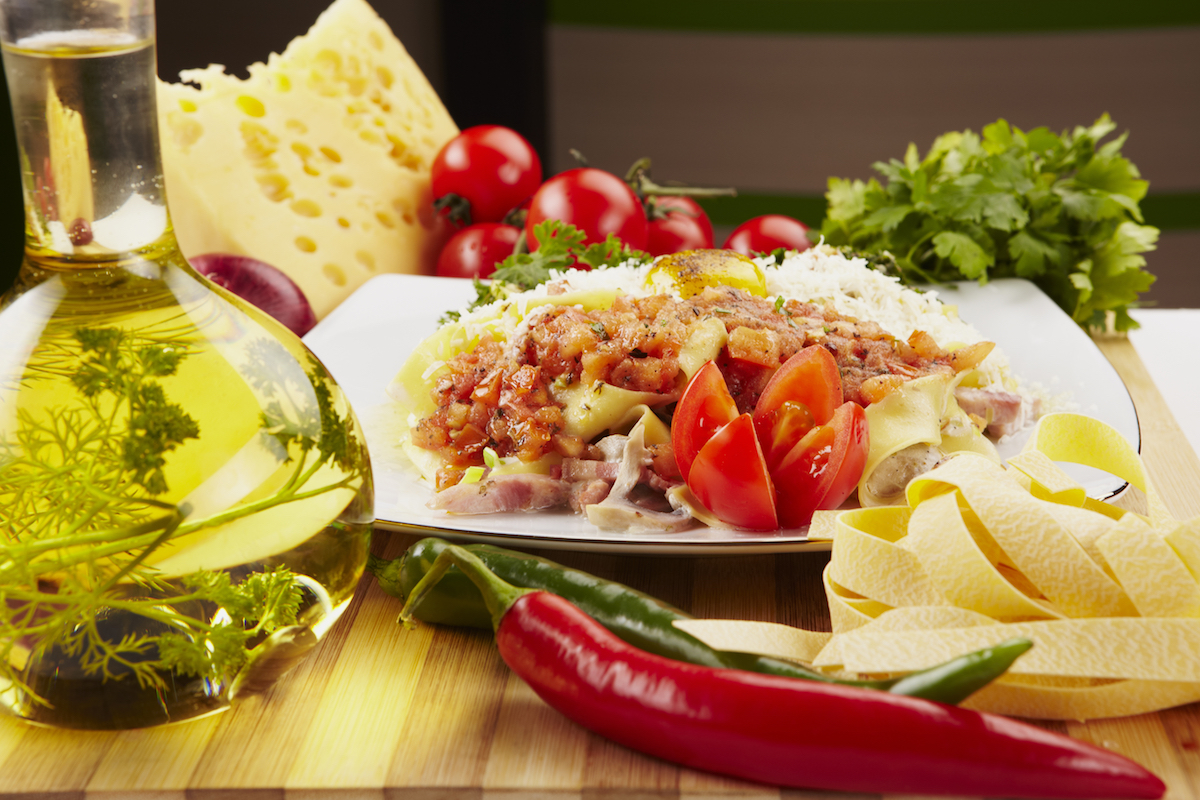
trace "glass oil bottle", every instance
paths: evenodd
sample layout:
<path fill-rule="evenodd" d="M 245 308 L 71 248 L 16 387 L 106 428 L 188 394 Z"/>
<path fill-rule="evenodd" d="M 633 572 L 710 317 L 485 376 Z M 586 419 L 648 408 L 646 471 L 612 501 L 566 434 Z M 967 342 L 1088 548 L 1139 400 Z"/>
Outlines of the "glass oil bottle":
<path fill-rule="evenodd" d="M 365 565 L 373 516 L 372 474 L 363 435 L 342 391 L 300 340 L 268 316 L 197 275 L 182 257 L 172 233 L 160 164 L 155 97 L 154 22 L 152 0 L 0 0 L 0 38 L 16 124 L 26 213 L 26 253 L 16 285 L 0 299 L 0 708 L 38 725 L 87 729 L 128 729 L 184 720 L 223 709 L 238 695 L 264 691 L 317 643 L 347 605 Z"/>

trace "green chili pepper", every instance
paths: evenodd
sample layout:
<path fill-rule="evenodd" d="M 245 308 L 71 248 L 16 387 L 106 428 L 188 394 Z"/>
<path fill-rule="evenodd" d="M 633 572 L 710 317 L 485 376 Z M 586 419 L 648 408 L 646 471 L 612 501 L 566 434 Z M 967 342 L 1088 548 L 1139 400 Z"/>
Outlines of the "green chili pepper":
<path fill-rule="evenodd" d="M 716 651 L 689 634 L 673 626 L 672 621 L 693 618 L 682 611 L 634 589 L 545 559 L 489 545 L 477 544 L 466 547 L 502 579 L 518 587 L 546 590 L 565 598 L 632 646 L 670 658 L 710 667 L 727 668 L 876 689 L 955 705 L 1005 672 L 1015 659 L 1032 646 L 1028 639 L 1015 639 L 947 662 L 924 671 L 886 680 L 841 680 L 788 661 L 752 654 Z M 478 589 L 462 571 L 452 567 L 413 611 L 416 618 L 431 623 L 492 629 L 492 620 Z M 438 538 L 425 538 L 413 544 L 401 558 L 389 561 L 372 556 L 368 566 L 385 592 L 404 600 L 449 543 Z"/>

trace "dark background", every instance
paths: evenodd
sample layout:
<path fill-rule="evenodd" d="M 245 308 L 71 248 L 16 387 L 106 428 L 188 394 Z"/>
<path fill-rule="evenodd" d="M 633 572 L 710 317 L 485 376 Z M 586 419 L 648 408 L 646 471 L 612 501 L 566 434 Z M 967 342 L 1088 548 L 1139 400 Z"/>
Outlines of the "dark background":
<path fill-rule="evenodd" d="M 384 18 L 430 80 L 460 128 L 483 123 L 502 124 L 520 131 L 546 160 L 544 49 L 545 3 L 541 0 L 373 0 L 372 7 Z M 181 70 L 223 63 L 228 73 L 246 77 L 246 65 L 266 59 L 269 53 L 282 51 L 293 38 L 306 32 L 331 0 L 159 0 L 157 5 L 158 73 L 163 80 L 176 81 Z M 6 84 L 0 92 L 0 292 L 11 285 L 20 263 L 24 233 L 20 175 Z M 453 31 L 453 42 L 443 42 L 444 31 Z M 445 52 L 454 52 L 455 58 L 443 59 Z"/>
<path fill-rule="evenodd" d="M 1164 231 L 1147 267 L 1160 278 L 1144 300 L 1164 307 L 1200 307 L 1200 138 L 1200 4 L 1150 0 L 1011 0 L 1002 4 L 930 0 L 371 0 L 374 7 L 421 66 L 460 128 L 486 122 L 516 128 L 538 149 L 548 174 L 573 166 L 566 149 L 580 147 L 596 166 L 622 172 L 639 156 L 653 156 L 656 177 L 700 185 L 737 186 L 739 198 L 707 204 L 720 242 L 735 223 L 763 212 L 789 213 L 815 225 L 821 221 L 825 177 L 871 178 L 871 162 L 901 155 L 910 140 L 924 150 L 940 131 L 979 128 L 1001 115 L 1026 128 L 1045 125 L 1059 131 L 1107 112 L 1132 136 L 1124 150 L 1152 184 L 1142 205 L 1147 221 Z M 174 82 L 180 70 L 220 63 L 237 76 L 308 29 L 331 0 L 158 0 L 158 75 Z M 20 260 L 23 226 L 17 159 L 6 95 L 0 108 L 0 287 L 10 285 Z"/>

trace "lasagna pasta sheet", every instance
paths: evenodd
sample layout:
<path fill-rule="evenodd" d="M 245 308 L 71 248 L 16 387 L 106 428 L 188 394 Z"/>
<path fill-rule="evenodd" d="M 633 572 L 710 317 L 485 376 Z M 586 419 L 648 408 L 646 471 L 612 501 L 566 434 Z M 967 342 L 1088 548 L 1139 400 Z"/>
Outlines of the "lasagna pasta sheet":
<path fill-rule="evenodd" d="M 1031 718 L 1086 719 L 1145 713 L 1200 699 L 1200 518 L 1180 523 L 1168 514 L 1133 447 L 1109 426 L 1075 413 L 1044 416 L 1024 452 L 1002 466 L 974 453 L 963 454 L 908 484 L 907 505 L 836 512 L 813 531 L 833 538 L 832 558 L 823 576 L 833 625 L 833 636 L 764 623 L 703 620 L 676 623 L 718 649 L 752 651 L 801 660 L 835 673 L 894 674 L 918 670 L 1019 635 L 1031 639 L 1035 647 L 1018 659 L 1008 675 L 969 698 L 964 705 L 983 710 Z M 1150 512 L 1145 516 L 1093 500 L 1053 462 L 1082 463 L 1118 475 L 1145 494 Z"/>
<path fill-rule="evenodd" d="M 904 383 L 878 402 L 866 407 L 869 433 L 869 453 L 858 488 L 859 503 L 864 506 L 889 505 L 903 498 L 881 495 L 877 472 L 887 461 L 911 447 L 924 446 L 934 449 L 942 456 L 966 451 L 978 453 L 996 462 L 1001 461 L 994 445 L 980 431 L 965 412 L 960 409 L 954 396 L 955 378 L 941 375 L 929 375 Z"/>

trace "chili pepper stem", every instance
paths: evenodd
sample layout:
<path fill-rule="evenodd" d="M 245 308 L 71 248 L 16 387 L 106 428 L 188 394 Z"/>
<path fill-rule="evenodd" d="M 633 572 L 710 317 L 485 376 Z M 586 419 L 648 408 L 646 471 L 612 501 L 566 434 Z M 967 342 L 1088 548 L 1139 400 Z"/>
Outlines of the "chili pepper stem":
<path fill-rule="evenodd" d="M 493 629 L 498 628 L 501 618 L 518 598 L 534 591 L 513 586 L 495 575 L 476 555 L 466 549 L 450 544 L 434 561 L 427 573 L 417 584 L 409 595 L 401 612 L 399 622 L 411 628 L 414 610 L 450 568 L 456 566 L 471 579 L 481 593 L 493 623 Z"/>
<path fill-rule="evenodd" d="M 392 560 L 384 559 L 369 552 L 366 570 L 373 575 L 384 591 L 393 596 L 404 597 L 402 585 L 400 578 L 400 573 L 403 562 L 408 556 L 407 551 L 401 558 Z"/>

